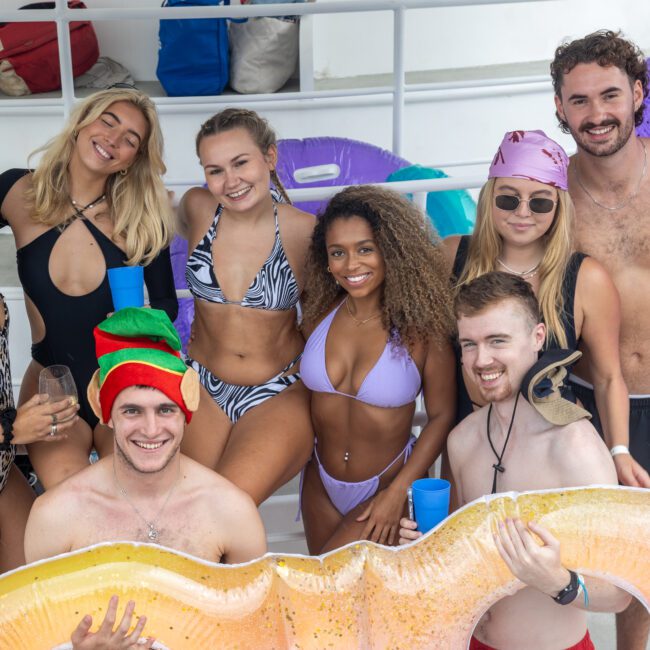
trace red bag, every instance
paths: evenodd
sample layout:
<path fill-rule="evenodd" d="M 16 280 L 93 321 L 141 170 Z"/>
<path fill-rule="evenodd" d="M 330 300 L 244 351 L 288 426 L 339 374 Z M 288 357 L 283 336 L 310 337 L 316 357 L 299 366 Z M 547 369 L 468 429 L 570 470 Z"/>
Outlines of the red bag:
<path fill-rule="evenodd" d="M 61 88 L 56 22 L 15 22 L 13 23 L 0 23 L 0 90 L 6 94 L 15 96 L 52 91 Z M 92 24 L 88 21 L 77 21 L 69 23 L 74 78 L 81 75 L 91 68 L 97 61 L 99 54 L 98 42 Z M 54 2 L 41 2 L 24 6 L 23 9 L 54 8 Z M 68 8 L 85 8 L 84 4 L 79 0 L 69 0 Z"/>

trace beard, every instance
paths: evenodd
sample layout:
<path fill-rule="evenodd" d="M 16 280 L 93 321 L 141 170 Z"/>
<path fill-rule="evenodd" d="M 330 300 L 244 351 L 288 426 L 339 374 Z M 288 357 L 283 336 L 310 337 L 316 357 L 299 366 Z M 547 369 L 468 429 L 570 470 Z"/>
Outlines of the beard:
<path fill-rule="evenodd" d="M 486 403 L 490 403 L 503 401 L 515 394 L 511 383 L 507 376 L 504 372 L 505 381 L 501 381 L 498 386 L 491 387 L 487 387 L 481 384 L 479 378 L 473 378 L 482 400 Z"/>
<path fill-rule="evenodd" d="M 153 469 L 144 469 L 136 464 L 127 452 L 122 448 L 116 438 L 115 441 L 116 454 L 125 464 L 136 472 L 142 474 L 153 474 L 161 472 L 169 465 L 179 452 L 180 448 L 180 441 L 173 447 L 166 458 L 164 458 L 161 466 Z"/>
<path fill-rule="evenodd" d="M 578 131 L 570 126 L 568 127 L 578 147 L 587 153 L 597 157 L 605 157 L 613 155 L 623 148 L 630 138 L 635 128 L 634 121 L 634 115 L 633 113 L 622 123 L 616 118 L 607 119 L 597 124 L 592 122 L 586 122 L 580 126 Z M 618 131 L 617 136 L 613 142 L 601 143 L 592 143 L 584 133 L 591 129 L 608 126 L 615 126 Z"/>

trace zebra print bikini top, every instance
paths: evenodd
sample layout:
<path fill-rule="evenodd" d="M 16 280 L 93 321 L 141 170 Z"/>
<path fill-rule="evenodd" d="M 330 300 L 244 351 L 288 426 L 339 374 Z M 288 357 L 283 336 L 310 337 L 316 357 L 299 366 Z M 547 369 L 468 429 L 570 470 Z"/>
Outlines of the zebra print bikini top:
<path fill-rule="evenodd" d="M 272 250 L 241 301 L 231 301 L 226 298 L 220 287 L 214 270 L 212 254 L 212 245 L 216 235 L 217 227 L 223 208 L 219 204 L 213 222 L 204 237 L 188 258 L 185 275 L 188 286 L 195 298 L 219 304 L 234 304 L 247 307 L 269 310 L 289 310 L 299 302 L 299 290 L 295 277 L 287 259 L 281 240 L 279 231 L 277 207 L 274 202 L 275 236 Z"/>

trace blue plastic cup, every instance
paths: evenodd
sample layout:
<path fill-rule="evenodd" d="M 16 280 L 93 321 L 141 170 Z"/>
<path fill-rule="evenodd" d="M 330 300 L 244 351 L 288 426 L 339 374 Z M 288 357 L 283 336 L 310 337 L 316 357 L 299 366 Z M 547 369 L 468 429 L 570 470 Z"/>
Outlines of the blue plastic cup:
<path fill-rule="evenodd" d="M 413 481 L 412 488 L 412 494 L 415 518 L 418 525 L 417 530 L 426 533 L 447 517 L 449 511 L 450 485 L 449 481 L 437 478 L 424 478 Z"/>
<path fill-rule="evenodd" d="M 126 307 L 140 307 L 144 306 L 144 289 L 143 266 L 126 266 L 108 269 L 108 278 L 111 291 L 114 308 L 115 312 Z"/>

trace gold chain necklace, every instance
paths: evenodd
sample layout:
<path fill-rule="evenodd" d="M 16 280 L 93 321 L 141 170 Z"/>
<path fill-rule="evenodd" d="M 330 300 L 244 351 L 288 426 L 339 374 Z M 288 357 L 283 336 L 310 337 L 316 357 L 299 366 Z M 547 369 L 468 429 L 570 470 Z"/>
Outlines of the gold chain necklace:
<path fill-rule="evenodd" d="M 637 195 L 640 189 L 641 184 L 647 172 L 647 153 L 644 141 L 640 139 L 644 155 L 644 162 L 641 174 L 635 189 L 629 197 L 617 205 L 611 206 L 604 205 L 594 198 L 584 185 L 580 177 L 578 165 L 575 166 L 575 173 L 577 182 L 581 188 L 594 204 L 608 211 L 616 211 L 628 205 Z"/>
<path fill-rule="evenodd" d="M 350 309 L 348 300 L 349 296 L 345 300 L 346 307 L 349 314 L 352 319 L 357 327 L 358 327 L 372 320 L 381 316 L 381 312 L 378 313 L 372 316 L 362 320 L 357 319 L 352 313 Z"/>
<path fill-rule="evenodd" d="M 163 504 L 155 516 L 151 521 L 147 520 L 131 500 L 125 488 L 119 482 L 116 471 L 115 462 L 115 458 L 113 458 L 113 474 L 115 483 L 119 493 L 127 502 L 138 516 L 144 522 L 148 529 L 147 536 L 152 542 L 156 542 L 160 536 L 161 532 L 156 522 L 161 516 L 170 499 L 173 492 L 180 481 L 180 462 L 179 464 L 178 475 L 176 480 L 170 489 Z"/>

